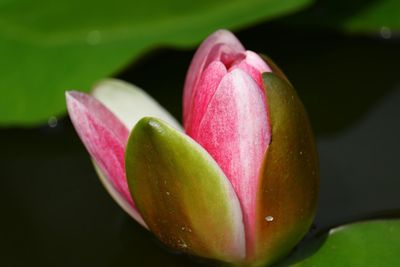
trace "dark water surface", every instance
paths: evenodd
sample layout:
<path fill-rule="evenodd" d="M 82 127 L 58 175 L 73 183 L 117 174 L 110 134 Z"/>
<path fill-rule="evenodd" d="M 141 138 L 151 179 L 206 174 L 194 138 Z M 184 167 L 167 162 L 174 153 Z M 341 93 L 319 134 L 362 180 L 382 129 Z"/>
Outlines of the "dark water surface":
<path fill-rule="evenodd" d="M 329 32 L 298 32 L 269 24 L 240 32 L 239 37 L 247 48 L 270 55 L 281 66 L 295 86 L 309 113 L 317 139 L 321 166 L 321 181 L 320 202 L 315 224 L 317 229 L 324 229 L 330 226 L 371 216 L 386 216 L 396 212 L 400 207 L 400 75 L 399 71 L 400 53 L 400 40 L 385 40 L 378 37 L 351 37 Z M 67 118 L 59 118 L 56 127 L 46 125 L 35 129 L 0 129 L 1 162 L 0 197 L 0 266 L 202 266 L 187 258 L 167 252 L 154 238 L 137 224 L 117 206 L 102 187 L 96 176 L 88 156 Z M 147 55 L 118 76 L 140 86 L 180 119 L 182 85 L 193 51 L 180 51 L 164 49 Z"/>

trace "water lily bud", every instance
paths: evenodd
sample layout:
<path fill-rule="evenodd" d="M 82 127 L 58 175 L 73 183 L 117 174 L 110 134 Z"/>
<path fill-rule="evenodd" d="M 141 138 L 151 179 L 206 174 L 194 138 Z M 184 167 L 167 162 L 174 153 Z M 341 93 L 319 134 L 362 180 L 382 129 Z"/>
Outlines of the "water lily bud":
<path fill-rule="evenodd" d="M 263 266 L 273 263 L 290 252 L 308 230 L 315 214 L 318 191 L 318 159 L 311 129 L 305 110 L 292 86 L 283 73 L 271 60 L 245 49 L 232 33 L 221 29 L 204 41 L 194 56 L 186 78 L 183 101 L 183 119 L 184 129 L 161 107 L 141 90 L 119 81 L 104 81 L 94 91 L 93 96 L 76 92 L 67 92 L 67 105 L 72 122 L 91 156 L 103 183 L 122 208 L 169 247 L 194 255 L 243 266 Z"/>
<path fill-rule="evenodd" d="M 246 51 L 238 40 L 228 31 L 220 30 L 206 39 L 196 53 L 189 69 L 185 85 L 183 108 L 183 119 L 186 132 L 212 156 L 230 181 L 239 199 L 242 210 L 246 241 L 246 262 L 253 264 L 273 262 L 289 252 L 308 230 L 314 216 L 317 201 L 318 183 L 318 159 L 311 129 L 306 113 L 294 89 L 281 70 L 267 57 L 262 58 L 254 52 Z"/>

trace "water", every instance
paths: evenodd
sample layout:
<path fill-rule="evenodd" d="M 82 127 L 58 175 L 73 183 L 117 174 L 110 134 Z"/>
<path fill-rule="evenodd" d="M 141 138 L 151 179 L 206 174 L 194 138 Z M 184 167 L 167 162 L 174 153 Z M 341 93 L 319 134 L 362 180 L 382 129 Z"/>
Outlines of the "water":
<path fill-rule="evenodd" d="M 266 216 L 265 219 L 267 222 L 272 222 L 274 219 L 274 217 L 269 215 L 270 216 Z"/>

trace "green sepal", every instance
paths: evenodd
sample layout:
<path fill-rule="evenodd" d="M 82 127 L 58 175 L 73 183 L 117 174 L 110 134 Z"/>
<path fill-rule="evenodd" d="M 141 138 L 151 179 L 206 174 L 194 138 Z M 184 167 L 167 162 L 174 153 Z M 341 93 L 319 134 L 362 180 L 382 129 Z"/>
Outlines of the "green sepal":
<path fill-rule="evenodd" d="M 273 74 L 285 81 L 286 81 L 291 87 L 292 85 L 290 81 L 285 74 L 281 69 L 269 56 L 262 54 L 260 54 L 261 58 L 265 61 L 270 68 Z"/>
<path fill-rule="evenodd" d="M 305 110 L 294 88 L 284 78 L 273 73 L 264 73 L 263 77 L 266 93 L 272 131 L 272 138 L 264 159 L 260 172 L 261 177 L 257 199 L 256 242 L 254 255 L 250 255 L 250 260 L 254 260 L 254 266 L 269 264 L 278 260 L 290 252 L 293 247 L 297 244 L 309 229 L 315 214 L 319 188 L 319 166 L 317 152 L 310 124 Z"/>
<path fill-rule="evenodd" d="M 140 120 L 136 125 L 130 135 L 126 151 L 126 172 L 130 191 L 141 215 L 151 231 L 168 247 L 198 256 L 230 262 L 237 262 L 242 260 L 245 255 L 244 229 L 239 201 L 230 183 L 214 160 L 203 148 L 186 135 L 169 126 L 164 122 L 158 119 L 147 117 Z"/>

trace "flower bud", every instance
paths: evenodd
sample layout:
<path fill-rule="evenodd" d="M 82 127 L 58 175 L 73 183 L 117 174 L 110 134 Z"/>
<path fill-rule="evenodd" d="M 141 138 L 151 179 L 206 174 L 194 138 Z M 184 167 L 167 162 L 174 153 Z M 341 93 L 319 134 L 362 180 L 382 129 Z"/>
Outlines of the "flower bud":
<path fill-rule="evenodd" d="M 67 92 L 67 105 L 72 122 L 91 156 L 104 185 L 124 210 L 169 247 L 194 255 L 244 266 L 257 266 L 270 264 L 289 253 L 305 234 L 310 226 L 315 213 L 318 193 L 318 158 L 309 121 L 303 106 L 291 84 L 281 70 L 270 60 L 244 48 L 232 33 L 221 29 L 204 41 L 194 56 L 186 78 L 183 101 L 183 131 L 177 122 L 160 106 L 142 91 L 134 87 L 118 81 L 105 81 L 94 90 L 93 96 L 76 92 Z"/>

